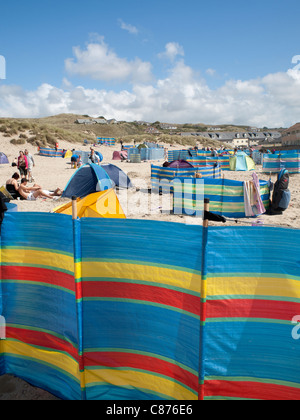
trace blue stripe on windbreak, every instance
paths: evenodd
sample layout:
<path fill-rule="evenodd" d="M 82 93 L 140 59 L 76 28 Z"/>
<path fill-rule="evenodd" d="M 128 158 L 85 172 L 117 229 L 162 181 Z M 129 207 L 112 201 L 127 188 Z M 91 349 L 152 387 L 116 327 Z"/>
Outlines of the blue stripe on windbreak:
<path fill-rule="evenodd" d="M 3 222 L 1 232 L 1 245 L 2 247 L 36 248 L 49 249 L 57 251 L 62 251 L 73 255 L 73 240 L 72 217 L 63 214 L 33 213 L 19 212 L 17 213 L 6 213 Z"/>
<path fill-rule="evenodd" d="M 50 331 L 54 333 L 62 335 L 66 341 L 70 340 L 73 343 L 77 343 L 77 325 L 75 301 L 75 296 L 60 289 L 47 287 L 47 284 L 41 285 L 34 285 L 26 283 L 16 282 L 7 283 L 3 281 L 2 285 L 3 303 L 3 310 L 2 314 L 5 318 L 7 324 L 20 325 L 24 326 L 29 329 L 34 328 Z"/>
<path fill-rule="evenodd" d="M 217 322 L 207 323 L 205 327 L 206 341 L 206 349 L 205 376 L 240 377 L 249 377 L 290 382 L 300 384 L 300 368 L 299 357 L 300 343 L 292 338 L 292 331 L 293 325 L 275 324 L 251 321 L 247 322 L 246 324 L 244 320 L 241 322 Z"/>
<path fill-rule="evenodd" d="M 41 362 L 30 360 L 30 357 L 17 357 L 13 355 L 7 354 L 5 356 L 5 370 L 2 374 L 12 374 L 17 377 L 26 381 L 36 387 L 39 387 L 61 399 L 70 400 L 81 400 L 81 391 L 80 384 L 69 375 L 60 370 Z"/>
<path fill-rule="evenodd" d="M 81 220 L 81 229 L 82 237 L 87 239 L 82 242 L 82 259 L 122 260 L 133 261 L 178 267 L 183 267 L 189 270 L 201 271 L 202 226 L 189 226 L 184 224 L 178 223 L 123 219 L 94 219 L 86 218 Z"/>
<path fill-rule="evenodd" d="M 299 278 L 300 268 L 299 248 L 300 238 L 300 230 L 296 229 L 290 229 L 266 227 L 262 229 L 253 229 L 253 227 L 225 227 L 220 226 L 209 228 L 208 239 L 208 273 L 212 276 L 215 274 L 230 273 L 255 273 L 256 276 L 275 273 L 275 277 L 294 276 Z"/>
<path fill-rule="evenodd" d="M 122 400 L 132 401 L 151 400 L 165 400 L 170 398 L 165 395 L 156 395 L 153 391 L 147 390 L 147 384 L 145 384 L 145 388 L 143 389 L 134 388 L 130 385 L 122 387 L 105 383 L 96 385 L 86 387 L 87 400 L 116 400 L 114 401 Z"/>
<path fill-rule="evenodd" d="M 84 319 L 83 329 L 84 333 L 83 340 L 84 348 L 119 348 L 156 354 L 175 361 L 189 367 L 198 372 L 199 362 L 199 332 L 200 324 L 199 320 L 182 313 L 178 313 L 164 308 L 152 306 L 148 304 L 115 301 L 111 300 L 107 301 L 104 300 L 100 301 L 83 301 L 83 307 Z M 94 328 L 96 324 L 99 328 Z"/>

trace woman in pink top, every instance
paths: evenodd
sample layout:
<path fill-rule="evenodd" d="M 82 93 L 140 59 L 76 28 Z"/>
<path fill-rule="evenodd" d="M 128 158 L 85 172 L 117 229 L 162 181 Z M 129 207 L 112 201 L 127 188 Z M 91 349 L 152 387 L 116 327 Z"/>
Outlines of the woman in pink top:
<path fill-rule="evenodd" d="M 25 177 L 27 180 L 28 166 L 28 161 L 26 155 L 22 152 L 24 151 L 20 151 L 19 154 L 17 167 L 18 167 L 21 177 L 21 178 Z"/>

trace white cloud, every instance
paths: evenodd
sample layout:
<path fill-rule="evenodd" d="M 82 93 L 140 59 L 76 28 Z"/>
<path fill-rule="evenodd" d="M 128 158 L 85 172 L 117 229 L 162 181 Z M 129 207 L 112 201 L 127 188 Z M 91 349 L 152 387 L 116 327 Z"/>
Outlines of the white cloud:
<path fill-rule="evenodd" d="M 134 83 L 131 90 L 124 90 L 118 91 L 99 89 L 87 89 L 82 86 L 74 87 L 66 78 L 63 82 L 61 89 L 45 83 L 33 91 L 25 91 L 21 87 L 5 85 L 0 86 L 0 115 L 4 117 L 35 117 L 65 113 L 88 114 L 92 116 L 104 115 L 108 118 L 131 121 L 136 120 L 159 121 L 183 123 L 190 122 L 194 123 L 201 122 L 209 124 L 219 124 L 226 123 L 276 127 L 283 126 L 287 127 L 299 121 L 300 109 L 300 71 L 296 69 L 292 71 L 269 74 L 264 77 L 250 80 L 229 80 L 217 89 L 211 89 L 205 79 L 199 77 L 184 61 L 180 60 L 171 67 L 167 78 L 162 78 L 152 83 Z"/>
<path fill-rule="evenodd" d="M 138 34 L 138 29 L 134 26 L 130 24 L 125 23 L 122 19 L 119 19 L 118 21 L 121 28 L 122 29 L 127 31 L 131 34 L 135 34 L 134 35 Z"/>
<path fill-rule="evenodd" d="M 158 54 L 158 57 L 161 58 L 165 58 L 171 61 L 172 63 L 176 58 L 178 56 L 184 56 L 184 50 L 182 46 L 175 42 L 171 42 L 166 44 L 164 52 Z"/>
<path fill-rule="evenodd" d="M 217 71 L 211 68 L 210 68 L 206 70 L 206 74 L 210 76 L 215 76 L 216 72 Z"/>
<path fill-rule="evenodd" d="M 149 82 L 152 78 L 151 67 L 152 69 L 151 63 L 147 62 L 144 62 L 138 58 L 130 61 L 125 58 L 118 57 L 116 53 L 105 43 L 103 38 L 97 43 L 89 43 L 83 51 L 80 47 L 74 47 L 73 51 L 75 58 L 69 58 L 65 60 L 65 68 L 68 74 L 91 78 L 95 80 L 99 80 L 107 82 L 115 81 L 120 82 L 128 81 L 134 83 L 140 83 Z"/>

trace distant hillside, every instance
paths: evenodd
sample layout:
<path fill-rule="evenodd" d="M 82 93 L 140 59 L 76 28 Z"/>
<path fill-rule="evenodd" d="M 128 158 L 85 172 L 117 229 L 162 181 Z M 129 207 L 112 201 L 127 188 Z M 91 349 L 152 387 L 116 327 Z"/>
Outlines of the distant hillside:
<path fill-rule="evenodd" d="M 178 144 L 194 146 L 199 142 L 206 146 L 213 146 L 221 143 L 193 136 L 183 137 L 175 134 L 173 130 L 161 128 L 161 123 L 157 121 L 149 125 L 155 130 L 153 134 L 146 133 L 147 126 L 136 122 L 120 122 L 109 124 L 97 124 L 87 125 L 74 123 L 79 119 L 90 119 L 90 117 L 82 115 L 66 114 L 59 115 L 36 119 L 26 119 L 0 118 L 0 132 L 13 144 L 24 144 L 28 143 L 37 146 L 54 146 L 56 142 L 65 141 L 72 143 L 82 143 L 85 139 L 91 143 L 96 142 L 97 137 L 114 137 L 117 142 L 121 140 L 129 143 L 135 140 L 138 142 L 146 141 L 164 142 L 172 144 Z M 196 132 L 200 133 L 212 127 L 204 124 L 176 124 L 178 132 Z M 249 127 L 244 126 L 228 126 L 224 125 L 219 127 L 228 131 L 240 131 Z"/>

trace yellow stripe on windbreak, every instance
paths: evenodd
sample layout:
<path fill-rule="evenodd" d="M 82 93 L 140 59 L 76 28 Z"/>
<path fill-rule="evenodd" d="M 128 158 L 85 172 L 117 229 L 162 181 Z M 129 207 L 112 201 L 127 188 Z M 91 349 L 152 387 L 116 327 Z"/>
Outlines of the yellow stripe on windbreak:
<path fill-rule="evenodd" d="M 102 262 L 82 262 L 82 278 L 95 278 L 99 277 L 110 278 L 125 279 L 156 283 L 158 285 L 163 285 L 180 288 L 192 292 L 200 294 L 201 275 L 184 271 L 177 270 L 164 267 L 160 267 L 126 263 Z"/>
<path fill-rule="evenodd" d="M 135 370 L 111 369 L 88 369 L 85 371 L 86 387 L 99 384 L 107 384 L 119 387 L 132 388 L 147 390 L 155 394 L 163 394 L 171 399 L 182 400 L 197 400 L 197 395 L 188 389 L 170 379 Z"/>
<path fill-rule="evenodd" d="M 8 339 L 1 341 L 1 347 L 0 349 L 1 353 L 27 358 L 34 360 L 34 361 L 50 365 L 63 371 L 70 375 L 79 382 L 80 379 L 78 362 L 68 355 L 54 350 L 47 350 L 40 348 L 35 347 L 18 341 Z"/>
<path fill-rule="evenodd" d="M 74 261 L 73 257 L 62 254 L 52 252 L 42 251 L 29 250 L 19 248 L 21 249 L 4 249 L 1 251 L 2 257 L 2 264 L 23 264 L 29 266 L 40 266 L 51 267 L 72 272 L 74 271 Z"/>
<path fill-rule="evenodd" d="M 237 277 L 233 276 L 223 277 L 208 277 L 208 288 L 207 292 L 209 297 L 233 295 L 256 296 L 284 297 L 289 298 L 295 298 L 300 299 L 300 281 L 298 280 L 286 278 L 266 277 L 248 277 L 245 274 L 245 277 Z"/>

